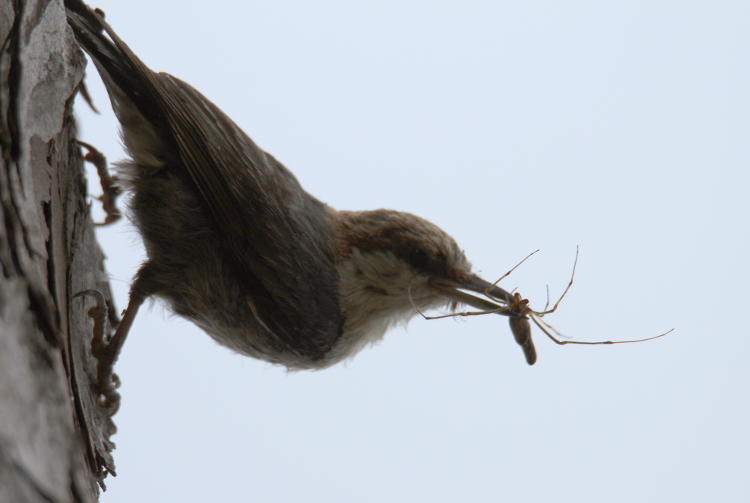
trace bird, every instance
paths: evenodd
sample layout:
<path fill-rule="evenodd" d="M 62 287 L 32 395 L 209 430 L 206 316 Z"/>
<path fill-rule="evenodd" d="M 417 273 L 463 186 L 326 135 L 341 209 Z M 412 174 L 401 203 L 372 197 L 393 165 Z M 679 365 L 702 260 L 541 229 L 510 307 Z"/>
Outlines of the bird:
<path fill-rule="evenodd" d="M 451 236 L 432 222 L 410 213 L 386 209 L 359 211 L 337 210 L 308 193 L 289 169 L 261 148 L 218 107 L 190 85 L 169 74 L 152 71 L 133 52 L 104 19 L 103 11 L 91 9 L 80 0 L 65 0 L 68 22 L 79 44 L 91 58 L 104 83 L 118 121 L 128 159 L 119 164 L 118 180 L 131 195 L 129 206 L 131 217 L 143 239 L 147 254 L 132 283 L 128 305 L 103 358 L 100 379 L 106 379 L 142 302 L 151 296 L 161 299 L 178 315 L 188 319 L 222 345 L 242 354 L 296 370 L 327 368 L 346 359 L 383 336 L 392 325 L 430 309 L 466 305 L 507 316 L 530 365 L 537 360 L 524 310 L 513 308 L 515 296 L 475 274 L 463 250 Z"/>

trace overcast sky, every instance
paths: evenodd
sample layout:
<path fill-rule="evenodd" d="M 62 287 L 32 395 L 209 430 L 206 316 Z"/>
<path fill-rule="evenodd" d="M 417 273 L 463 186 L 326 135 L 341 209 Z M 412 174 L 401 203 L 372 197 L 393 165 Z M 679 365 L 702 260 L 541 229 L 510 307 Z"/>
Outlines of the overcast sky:
<path fill-rule="evenodd" d="M 748 173 L 750 126 L 750 3 L 744 1 L 510 2 L 171 2 L 99 0 L 110 23 L 150 67 L 185 79 L 224 109 L 264 148 L 287 165 L 309 191 L 335 207 L 350 209 L 393 208 L 413 212 L 436 223 L 456 238 L 480 274 L 491 281 L 535 248 L 543 250 L 504 282 L 543 307 L 546 285 L 558 295 L 568 279 L 577 244 L 581 251 L 576 284 L 550 322 L 570 337 L 587 340 L 647 337 L 675 327 L 674 335 L 649 343 L 613 346 L 557 346 L 536 331 L 539 363 L 528 368 L 502 317 L 433 321 L 416 319 L 345 364 L 324 371 L 295 373 L 231 353 L 157 302 L 138 317 L 116 369 L 123 381 L 115 456 L 118 478 L 108 478 L 104 502 L 164 501 L 355 502 L 410 501 L 741 502 L 750 501 L 748 396 L 750 339 L 745 316 L 749 304 Z M 98 231 L 120 310 L 126 305 L 128 284 L 144 254 L 132 225 L 121 223 Z M 114 120 L 93 67 L 87 82 L 103 115 L 95 117 L 79 102 L 80 136 L 115 161 L 123 157 Z"/>

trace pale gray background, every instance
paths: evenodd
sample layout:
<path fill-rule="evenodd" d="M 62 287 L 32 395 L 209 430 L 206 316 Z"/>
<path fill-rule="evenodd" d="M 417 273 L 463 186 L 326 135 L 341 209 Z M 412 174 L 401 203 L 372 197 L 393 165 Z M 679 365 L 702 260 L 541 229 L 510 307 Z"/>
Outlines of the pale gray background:
<path fill-rule="evenodd" d="M 576 245 L 582 247 L 577 283 L 551 323 L 578 339 L 646 337 L 676 326 L 674 336 L 644 344 L 591 347 L 557 347 L 537 332 L 538 364 L 528 368 L 503 318 L 431 321 L 417 319 L 345 365 L 317 373 L 294 373 L 230 353 L 183 320 L 168 316 L 160 303 L 139 316 L 116 369 L 123 381 L 115 454 L 119 476 L 110 480 L 103 502 L 170 501 L 352 502 L 410 501 L 741 502 L 750 500 L 747 369 L 748 205 L 750 117 L 750 2 L 314 2 L 99 1 L 110 22 L 153 69 L 171 73 L 193 84 L 232 116 L 256 141 L 288 165 L 311 193 L 341 209 L 396 208 L 423 215 L 454 235 L 481 274 L 492 280 L 533 249 L 543 250 L 506 281 L 542 307 L 547 282 L 557 295 L 568 279 Z M 100 230 L 119 309 L 125 306 L 128 283 L 144 254 L 137 234 L 128 223 Z M 98 146 L 114 161 L 122 157 L 114 121 L 93 68 L 88 83 L 104 115 L 95 118 L 80 103 L 81 138 Z"/>

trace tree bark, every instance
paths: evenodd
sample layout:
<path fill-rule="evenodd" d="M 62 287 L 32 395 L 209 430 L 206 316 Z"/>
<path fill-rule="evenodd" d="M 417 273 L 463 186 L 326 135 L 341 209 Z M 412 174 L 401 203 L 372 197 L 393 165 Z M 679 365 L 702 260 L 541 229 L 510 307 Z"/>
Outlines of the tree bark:
<path fill-rule="evenodd" d="M 42 502 L 96 501 L 103 478 L 114 470 L 109 437 L 116 431 L 107 411 L 100 406 L 96 383 L 96 362 L 91 353 L 93 322 L 87 311 L 95 302 L 91 296 L 73 297 L 79 292 L 94 288 L 112 302 L 101 250 L 97 244 L 86 200 L 86 185 L 71 104 L 83 77 L 84 60 L 68 27 L 62 0 L 0 0 L 0 168 L 0 502 Z"/>

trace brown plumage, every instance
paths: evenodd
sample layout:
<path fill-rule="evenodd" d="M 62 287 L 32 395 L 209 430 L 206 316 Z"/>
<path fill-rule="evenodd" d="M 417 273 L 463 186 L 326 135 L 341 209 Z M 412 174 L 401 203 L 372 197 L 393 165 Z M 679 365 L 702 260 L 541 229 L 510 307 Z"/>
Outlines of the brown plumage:
<path fill-rule="evenodd" d="M 130 159 L 121 164 L 120 177 L 132 193 L 131 214 L 143 237 L 149 257 L 136 276 L 131 293 L 131 301 L 112 344 L 120 346 L 143 298 L 159 296 L 177 313 L 195 322 L 217 341 L 241 353 L 293 368 L 323 368 L 353 354 L 367 343 L 380 337 L 393 322 L 411 317 L 418 310 L 459 302 L 485 308 L 493 304 L 460 291 L 464 289 L 491 295 L 508 302 L 511 295 L 474 275 L 463 252 L 449 235 L 430 222 L 414 215 L 391 210 L 337 211 L 308 194 L 289 170 L 258 146 L 215 105 L 189 85 L 167 73 L 155 73 L 143 64 L 100 16 L 78 0 L 66 0 L 69 22 L 81 46 L 89 53 L 103 79 L 122 128 L 123 140 Z"/>

